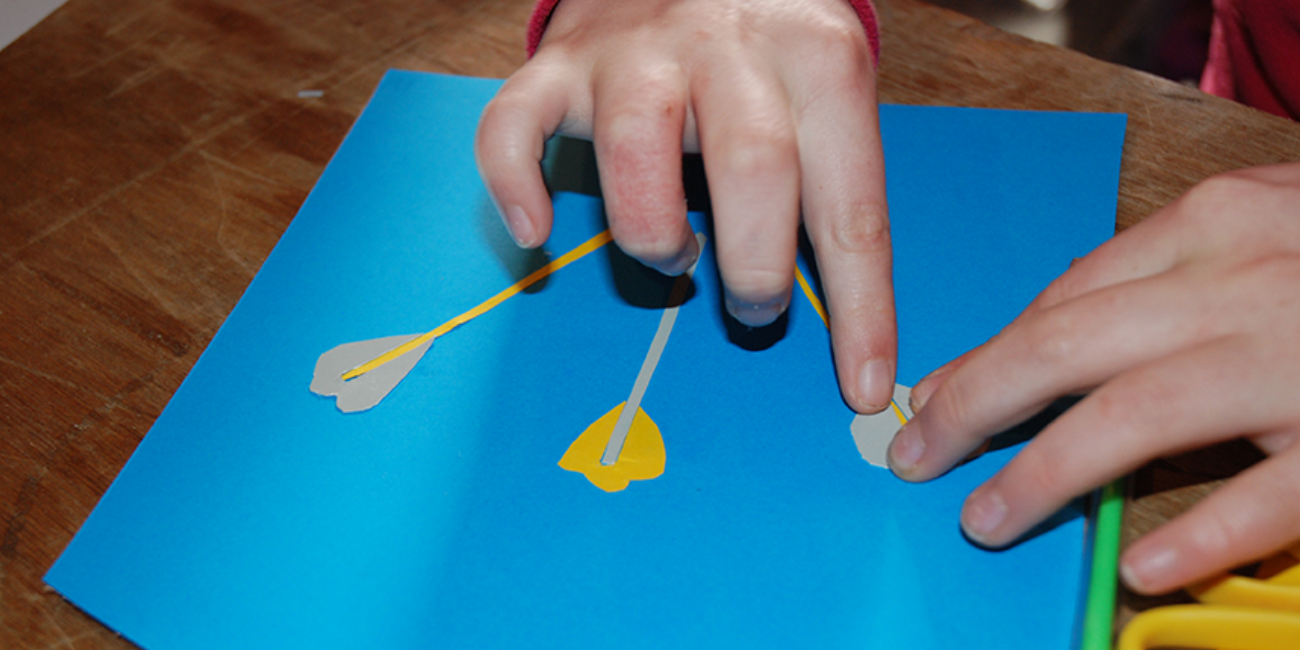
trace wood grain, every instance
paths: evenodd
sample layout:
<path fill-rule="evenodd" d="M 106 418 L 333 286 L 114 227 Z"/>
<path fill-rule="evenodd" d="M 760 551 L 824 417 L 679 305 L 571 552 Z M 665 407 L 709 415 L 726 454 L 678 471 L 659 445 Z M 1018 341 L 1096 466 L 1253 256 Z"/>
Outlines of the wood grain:
<path fill-rule="evenodd" d="M 386 69 L 394 67 L 482 76 L 506 76 L 524 61 L 521 45 L 529 0 L 292 0 L 72 0 L 0 55 L 0 428 L 0 648 L 127 648 L 131 646 L 45 588 L 40 578 L 90 512 L 256 273 Z M 884 98 L 893 102 L 1065 110 L 1117 111 L 1130 114 L 1119 209 L 1121 226 L 1131 225 L 1206 176 L 1225 169 L 1300 158 L 1300 127 L 1164 81 L 1004 34 L 968 19 L 907 0 L 895 0 L 882 7 L 885 35 L 880 87 Z M 1254 458 L 1211 456 L 1212 473 L 1170 462 L 1145 472 L 1147 486 L 1131 510 L 1129 532 L 1148 527 L 1187 506 L 1212 481 Z M 300 90 L 323 90 L 319 98 L 299 98 Z"/>

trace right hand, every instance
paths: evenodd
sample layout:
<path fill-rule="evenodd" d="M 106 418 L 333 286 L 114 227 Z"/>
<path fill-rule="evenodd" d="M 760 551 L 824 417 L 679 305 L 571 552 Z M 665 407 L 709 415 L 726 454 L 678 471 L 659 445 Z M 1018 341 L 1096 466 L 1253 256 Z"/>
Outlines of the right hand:
<path fill-rule="evenodd" d="M 992 436 L 1025 420 L 1061 395 L 1088 395 L 1051 423 L 966 500 L 960 523 L 969 537 L 985 546 L 1006 547 L 1075 497 L 1159 458 L 1241 437 L 1251 440 L 1270 457 L 1231 479 L 1185 513 L 1130 544 L 1119 567 L 1126 584 L 1140 593 L 1162 593 L 1280 551 L 1300 540 L 1300 162 L 1237 171 L 1212 178 L 1077 261 L 996 337 L 918 382 L 912 393 L 916 414 L 895 437 L 890 452 L 891 468 L 908 481 L 927 481 L 943 474 Z"/>

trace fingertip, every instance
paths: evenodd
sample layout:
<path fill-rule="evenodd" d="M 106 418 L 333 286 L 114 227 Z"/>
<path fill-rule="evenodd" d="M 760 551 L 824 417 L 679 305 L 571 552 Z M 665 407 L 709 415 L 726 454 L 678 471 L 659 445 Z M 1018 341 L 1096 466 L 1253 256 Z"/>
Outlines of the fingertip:
<path fill-rule="evenodd" d="M 926 443 L 919 423 L 914 420 L 904 425 L 897 433 L 890 444 L 887 455 L 887 461 L 891 470 L 898 478 L 911 482 L 918 482 L 922 480 L 918 473 L 920 462 L 926 450 Z"/>
<path fill-rule="evenodd" d="M 685 240 L 677 253 L 661 261 L 652 262 L 647 264 L 664 275 L 673 276 L 678 276 L 686 272 L 694 266 L 698 259 L 700 252 L 699 243 L 692 232 Z"/>
<path fill-rule="evenodd" d="M 878 413 L 889 408 L 894 399 L 897 379 L 897 328 L 890 284 L 872 286 L 872 280 L 855 281 L 853 274 L 835 273 L 844 270 L 819 257 L 817 261 L 823 280 L 832 346 L 841 393 L 846 403 L 855 411 L 864 415 Z"/>
<path fill-rule="evenodd" d="M 531 248 L 541 245 L 549 234 L 552 213 L 549 193 L 542 177 L 540 162 L 545 151 L 545 142 L 556 131 L 570 107 L 565 84 L 535 72 L 536 66 L 519 71 L 506 82 L 484 109 L 480 117 L 474 143 L 475 161 L 488 193 L 511 236 L 520 247 Z"/>
<path fill-rule="evenodd" d="M 729 314 L 739 322 L 749 327 L 763 327 L 771 324 L 787 310 L 791 293 L 787 290 L 784 294 L 772 299 L 761 301 L 748 301 L 737 296 L 728 288 L 724 293 L 725 306 Z"/>
<path fill-rule="evenodd" d="M 1147 595 L 1156 595 L 1169 592 L 1181 586 L 1177 574 L 1180 554 L 1176 546 L 1156 543 L 1142 543 L 1148 540 L 1141 540 L 1124 554 L 1119 569 L 1121 579 L 1133 591 Z"/>
<path fill-rule="evenodd" d="M 856 380 L 857 403 L 865 413 L 876 413 L 888 408 L 893 398 L 895 381 L 893 366 L 887 360 L 878 358 L 869 360 L 860 367 Z"/>
<path fill-rule="evenodd" d="M 507 228 L 517 245 L 523 248 L 533 248 L 541 243 L 537 240 L 537 229 L 523 208 L 517 205 L 506 206 L 503 212 L 503 217 Z"/>
<path fill-rule="evenodd" d="M 999 490 L 995 487 L 985 484 L 970 494 L 964 504 L 960 517 L 960 524 L 965 535 L 979 545 L 988 548 L 999 548 L 1009 543 L 1004 534 L 1000 534 L 1010 512 L 1009 506 Z"/>
<path fill-rule="evenodd" d="M 787 311 L 792 297 L 795 269 L 795 248 L 771 247 L 773 240 L 742 248 L 753 253 L 740 255 L 734 237 L 727 241 L 720 227 L 718 237 L 717 260 L 724 287 L 724 304 L 728 313 L 740 323 L 749 327 L 762 327 L 772 324 Z"/>

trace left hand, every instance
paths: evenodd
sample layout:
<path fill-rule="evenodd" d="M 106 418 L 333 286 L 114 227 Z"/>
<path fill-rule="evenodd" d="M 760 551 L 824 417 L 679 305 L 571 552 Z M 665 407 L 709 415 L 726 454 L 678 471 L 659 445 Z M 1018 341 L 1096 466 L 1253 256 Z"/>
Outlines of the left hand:
<path fill-rule="evenodd" d="M 1215 177 L 1094 251 L 1053 282 L 1020 317 L 992 340 L 926 377 L 912 392 L 918 415 L 897 435 L 889 454 L 895 473 L 909 481 L 928 481 L 947 471 L 993 435 L 1027 419 L 1061 395 L 1090 393 L 1028 443 L 1005 467 L 966 499 L 960 524 L 971 539 L 990 547 L 1006 546 L 1080 494 L 1134 470 L 1152 459 L 1238 437 L 1247 437 L 1271 456 L 1239 475 L 1184 514 L 1134 543 L 1123 556 L 1120 572 L 1130 587 L 1142 593 L 1161 593 L 1275 552 L 1300 538 L 1300 349 L 1300 163 L 1240 171 Z"/>
<path fill-rule="evenodd" d="M 483 179 L 518 244 L 536 248 L 548 238 L 554 216 L 539 165 L 547 138 L 556 133 L 593 140 L 611 235 L 625 253 L 664 273 L 676 276 L 692 266 L 699 251 L 687 217 L 681 170 L 682 152 L 703 153 L 715 230 L 714 249 L 728 311 L 742 324 L 756 328 L 775 321 L 790 303 L 801 219 L 814 249 L 826 297 L 837 376 L 847 405 L 862 413 L 886 409 L 894 391 L 897 346 L 888 213 L 871 46 L 858 16 L 846 0 L 563 0 L 553 14 L 536 56 L 513 75 L 483 112 L 475 149 Z"/>

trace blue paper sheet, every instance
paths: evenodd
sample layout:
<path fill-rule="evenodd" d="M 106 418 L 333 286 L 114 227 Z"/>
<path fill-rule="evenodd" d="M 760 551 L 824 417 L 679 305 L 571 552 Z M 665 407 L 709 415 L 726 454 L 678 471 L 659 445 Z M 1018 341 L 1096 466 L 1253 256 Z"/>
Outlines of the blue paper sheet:
<path fill-rule="evenodd" d="M 642 297 L 666 286 L 605 247 L 436 342 L 410 375 L 373 411 L 346 415 L 307 388 L 317 356 L 340 343 L 427 331 L 509 285 L 539 265 L 539 257 L 516 250 L 493 212 L 473 166 L 472 141 L 477 116 L 500 82 L 391 71 L 241 301 L 46 580 L 79 607 L 147 650 L 238 648 L 772 647 L 952 649 L 1069 648 L 1082 591 L 1084 521 L 1068 512 L 1049 530 L 1003 553 L 980 550 L 961 537 L 957 521 L 963 496 L 1007 461 L 1014 448 L 991 453 L 925 485 L 908 485 L 859 458 L 848 428 L 853 416 L 836 389 L 826 327 L 797 291 L 783 339 L 758 352 L 729 341 L 710 246 L 642 404 L 662 430 L 668 460 L 663 476 L 608 494 L 555 464 L 585 427 L 626 398 L 662 312 Z M 881 108 L 895 248 L 902 383 L 912 385 L 927 371 L 996 333 L 1069 263 L 1112 235 L 1124 122 L 1123 116 L 887 106 Z M 550 250 L 558 255 L 605 228 L 598 197 L 559 191 Z"/>

